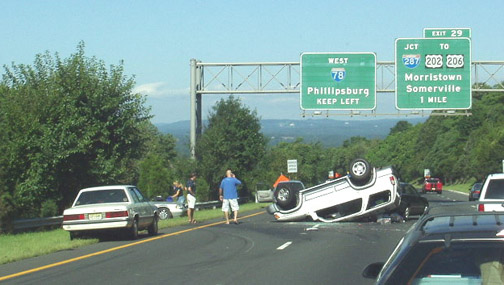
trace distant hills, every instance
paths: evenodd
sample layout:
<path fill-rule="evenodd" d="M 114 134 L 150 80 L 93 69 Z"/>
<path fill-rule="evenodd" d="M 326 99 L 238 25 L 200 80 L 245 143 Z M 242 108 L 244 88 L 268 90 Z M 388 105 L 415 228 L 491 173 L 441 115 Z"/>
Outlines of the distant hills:
<path fill-rule="evenodd" d="M 384 139 L 389 133 L 391 128 L 395 126 L 398 121 L 404 120 L 409 122 L 414 125 L 425 121 L 428 117 L 422 117 L 418 118 L 401 118 L 387 119 L 351 120 L 317 119 L 294 120 L 284 119 L 261 120 L 261 132 L 270 139 L 270 144 L 275 145 L 281 142 L 291 142 L 301 136 L 305 142 L 320 142 L 327 147 L 336 147 L 341 145 L 346 140 L 352 137 L 358 136 L 365 137 L 369 139 Z M 160 132 L 172 134 L 177 140 L 177 150 L 181 153 L 188 153 L 190 125 L 190 121 L 179 121 L 172 123 L 165 123 L 155 124 Z"/>

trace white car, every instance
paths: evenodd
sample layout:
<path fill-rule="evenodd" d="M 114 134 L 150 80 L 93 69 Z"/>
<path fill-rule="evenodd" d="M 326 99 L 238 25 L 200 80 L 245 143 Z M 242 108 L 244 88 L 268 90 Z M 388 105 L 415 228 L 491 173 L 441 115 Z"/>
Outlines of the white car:
<path fill-rule="evenodd" d="M 169 219 L 175 217 L 179 217 L 183 215 L 187 209 L 185 205 L 181 205 L 176 202 L 160 201 L 156 200 L 152 202 L 158 209 L 160 221 L 161 220 Z"/>
<path fill-rule="evenodd" d="M 478 204 L 478 211 L 483 212 L 504 211 L 504 173 L 497 173 L 488 175 L 481 189 L 479 200 L 481 202 L 494 202 L 492 203 Z"/>
<path fill-rule="evenodd" d="M 256 185 L 255 202 L 255 203 L 268 202 L 272 202 L 273 200 L 273 198 L 274 190 L 270 188 L 268 189 L 267 190 L 268 186 L 264 183 L 259 183 Z"/>
<path fill-rule="evenodd" d="M 372 168 L 365 159 L 356 159 L 350 165 L 350 175 L 326 182 L 322 184 L 304 189 L 296 189 L 289 187 L 277 187 L 275 194 L 275 203 L 268 206 L 267 211 L 279 221 L 294 221 L 309 218 L 315 221 L 330 222 L 335 222 L 360 218 L 394 210 L 400 203 L 401 198 L 397 191 L 398 183 L 391 167 L 379 169 Z"/>
<path fill-rule="evenodd" d="M 158 234 L 158 211 L 157 207 L 146 199 L 141 193 L 137 187 L 130 185 L 116 185 L 114 186 L 105 186 L 88 188 L 80 190 L 71 208 L 65 210 L 63 214 L 63 229 L 70 232 L 70 238 L 73 239 L 80 234 L 114 230 L 124 232 L 129 238 L 134 239 L 138 238 L 138 231 L 147 229 L 150 236 Z"/>

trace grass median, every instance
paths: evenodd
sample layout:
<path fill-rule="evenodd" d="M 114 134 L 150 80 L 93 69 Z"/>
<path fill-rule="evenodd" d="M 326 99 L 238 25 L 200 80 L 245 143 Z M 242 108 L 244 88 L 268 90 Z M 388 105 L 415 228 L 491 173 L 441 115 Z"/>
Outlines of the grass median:
<path fill-rule="evenodd" d="M 99 242 L 99 239 L 91 238 L 70 240 L 68 232 L 60 228 L 55 230 L 16 234 L 12 234 L 0 235 L 0 264 L 5 264 L 24 259 L 43 255 L 55 252 L 79 247 Z M 216 209 L 195 211 L 195 219 L 199 222 L 215 219 L 223 216 L 221 209 Z M 159 221 L 159 229 L 183 225 L 187 225 L 187 216 Z M 269 204 L 266 203 L 248 203 L 240 205 L 240 213 L 243 213 L 264 208 Z"/>

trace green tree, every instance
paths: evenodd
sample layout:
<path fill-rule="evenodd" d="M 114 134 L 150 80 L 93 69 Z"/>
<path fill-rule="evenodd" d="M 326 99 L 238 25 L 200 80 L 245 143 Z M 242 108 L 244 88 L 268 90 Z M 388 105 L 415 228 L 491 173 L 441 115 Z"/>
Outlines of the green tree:
<path fill-rule="evenodd" d="M 283 142 L 271 148 L 268 157 L 270 157 L 270 169 L 272 170 L 271 175 L 269 180 L 272 184 L 281 173 L 293 179 L 301 180 L 306 186 L 310 186 L 318 184 L 327 179 L 329 170 L 331 170 L 329 163 L 329 159 L 326 152 L 320 143 L 305 143 L 302 138 L 298 138 L 294 142 L 290 143 Z M 296 159 L 298 164 L 297 173 L 287 173 L 287 160 L 291 159 Z"/>
<path fill-rule="evenodd" d="M 84 43 L 80 43 L 77 48 L 77 52 L 66 59 L 61 59 L 57 53 L 53 56 L 47 52 L 36 56 L 33 65 L 13 64 L 5 69 L 0 86 L 0 151 L 0 180 L 5 186 L 0 195 L 0 204 L 14 204 L 7 214 L 4 210 L 0 215 L 15 217 L 34 217 L 40 214 L 40 201 L 54 200 L 61 210 L 70 204 L 77 192 L 82 187 L 113 183 L 131 183 L 135 178 L 134 167 L 135 161 L 142 155 L 143 145 L 146 139 L 142 134 L 142 124 L 150 119 L 149 110 L 144 107 L 145 98 L 141 95 L 133 93 L 134 79 L 124 76 L 122 62 L 119 66 L 111 65 L 107 71 L 104 61 L 86 57 L 84 53 Z"/>
<path fill-rule="evenodd" d="M 158 129 L 153 125 L 148 123 L 144 130 L 149 139 L 146 143 L 146 154 L 139 162 L 139 179 L 137 185 L 147 197 L 151 198 L 155 196 L 160 196 L 165 197 L 171 194 L 172 183 L 176 180 L 178 180 L 174 162 L 177 156 L 175 149 L 176 140 L 172 135 L 160 133 Z"/>
<path fill-rule="evenodd" d="M 197 141 L 195 152 L 198 166 L 198 175 L 207 182 L 210 189 L 203 189 L 198 184 L 197 195 L 206 195 L 211 199 L 216 199 L 218 194 L 218 189 L 221 179 L 224 177 L 226 169 L 231 168 L 243 183 L 240 195 L 243 197 L 250 195 L 248 185 L 249 181 L 253 181 L 252 174 L 259 162 L 263 159 L 266 149 L 267 140 L 260 131 L 260 122 L 255 111 L 250 110 L 237 98 L 230 96 L 226 100 L 222 99 L 213 106 L 208 119 L 208 125 L 202 135 Z M 203 191 L 209 191 L 208 194 Z"/>
<path fill-rule="evenodd" d="M 402 120 L 398 122 L 397 122 L 395 126 L 392 128 L 391 129 L 389 135 L 391 135 L 398 132 L 402 132 L 407 130 L 408 129 L 412 127 L 412 124 L 407 121 Z"/>

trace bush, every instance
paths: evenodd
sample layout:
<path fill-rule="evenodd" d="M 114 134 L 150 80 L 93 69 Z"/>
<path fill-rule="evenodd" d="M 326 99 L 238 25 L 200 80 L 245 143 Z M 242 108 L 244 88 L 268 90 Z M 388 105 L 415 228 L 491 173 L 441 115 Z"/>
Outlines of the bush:
<path fill-rule="evenodd" d="M 42 217 L 50 217 L 57 216 L 58 214 L 58 208 L 57 203 L 53 200 L 48 200 L 43 202 L 42 202 L 41 206 L 40 215 Z"/>

